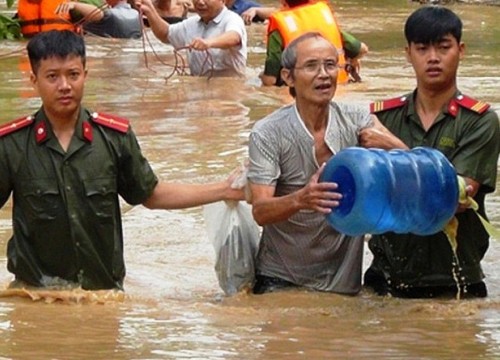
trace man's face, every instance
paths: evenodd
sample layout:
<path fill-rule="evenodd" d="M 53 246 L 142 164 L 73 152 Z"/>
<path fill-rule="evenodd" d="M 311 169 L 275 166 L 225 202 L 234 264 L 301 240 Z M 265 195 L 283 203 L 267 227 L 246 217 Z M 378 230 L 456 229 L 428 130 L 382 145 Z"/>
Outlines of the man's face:
<path fill-rule="evenodd" d="M 66 58 L 52 57 L 41 61 L 37 72 L 31 74 L 31 81 L 34 88 L 42 99 L 44 109 L 48 116 L 71 119 L 72 117 L 79 108 L 83 96 L 84 88 L 84 83 L 86 78 L 87 72 L 84 68 L 81 57 L 72 55 Z"/>
<path fill-rule="evenodd" d="M 193 0 L 193 3 L 195 10 L 204 22 L 208 22 L 215 18 L 222 10 L 224 6 L 224 0 Z"/>
<path fill-rule="evenodd" d="M 333 45 L 323 38 L 317 37 L 313 37 L 300 42 L 297 47 L 297 59 L 295 69 L 283 69 L 282 76 L 289 86 L 295 87 L 297 101 L 305 101 L 312 104 L 329 104 L 335 93 L 338 74 L 338 55 L 336 50 Z"/>
<path fill-rule="evenodd" d="M 434 90 L 445 89 L 451 85 L 455 86 L 457 72 L 460 60 L 462 59 L 464 52 L 464 44 L 459 42 L 451 35 L 449 34 L 444 36 L 441 40 L 431 44 L 411 43 L 406 49 L 407 60 L 412 64 L 417 78 L 418 85 Z"/>

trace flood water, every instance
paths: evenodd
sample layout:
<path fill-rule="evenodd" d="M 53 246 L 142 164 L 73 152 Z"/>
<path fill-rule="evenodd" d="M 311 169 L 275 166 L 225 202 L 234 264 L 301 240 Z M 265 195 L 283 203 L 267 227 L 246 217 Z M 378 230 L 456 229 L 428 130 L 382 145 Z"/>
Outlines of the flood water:
<path fill-rule="evenodd" d="M 214 251 L 207 237 L 201 208 L 179 211 L 153 211 L 124 204 L 123 210 L 127 272 L 125 300 L 121 302 L 91 303 L 49 303 L 21 298 L 0 298 L 0 359 L 340 359 L 344 358 L 445 359 L 500 359 L 500 242 L 493 240 L 483 263 L 491 296 L 482 300 L 404 300 L 376 296 L 366 290 L 354 297 L 303 291 L 292 291 L 258 296 L 245 294 L 228 297 L 219 289 L 214 269 Z M 247 136 L 255 121 L 292 100 L 285 89 L 262 88 L 258 78 L 265 56 L 265 25 L 250 25 L 249 30 L 249 60 L 246 80 L 196 78 L 171 74 L 174 59 L 171 47 L 161 44 L 148 32 L 152 47 L 146 42 L 147 68 L 142 41 L 87 37 L 89 74 L 84 105 L 94 110 L 115 113 L 130 119 L 144 152 L 161 178 L 171 181 L 204 182 L 222 179 L 247 156 Z M 339 1 L 336 7 L 341 24 L 368 44 L 371 51 L 363 62 L 362 83 L 342 86 L 336 98 L 364 103 L 406 93 L 414 88 L 413 72 L 404 59 L 402 29 L 405 18 L 419 4 L 402 0 Z M 463 18 L 468 52 L 459 72 L 459 87 L 465 92 L 490 103 L 498 111 L 500 107 L 500 68 L 497 64 L 500 47 L 500 7 L 456 5 L 452 7 Z M 41 105 L 28 83 L 29 70 L 23 42 L 0 42 L 0 123 L 31 113 Z M 9 202 L 0 212 L 0 287 L 13 279 L 6 269 L 5 248 L 11 233 L 11 206 Z M 500 228 L 500 189 L 486 199 L 491 222 Z M 369 265 L 370 253 L 365 251 L 364 265 Z"/>

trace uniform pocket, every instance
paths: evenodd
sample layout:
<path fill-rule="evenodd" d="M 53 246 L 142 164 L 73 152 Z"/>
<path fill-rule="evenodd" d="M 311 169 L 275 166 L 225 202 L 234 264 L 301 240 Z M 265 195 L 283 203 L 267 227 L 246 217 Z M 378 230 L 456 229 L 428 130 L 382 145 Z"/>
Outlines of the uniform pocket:
<path fill-rule="evenodd" d="M 20 192 L 22 199 L 21 201 L 25 202 L 26 206 L 25 208 L 29 211 L 29 217 L 35 219 L 52 220 L 56 218 L 59 213 L 63 211 L 59 190 L 57 186 L 57 181 L 54 179 L 32 179 L 23 183 L 20 188 Z"/>
<path fill-rule="evenodd" d="M 98 179 L 94 179 L 84 180 L 85 194 L 89 200 L 89 204 L 96 216 L 104 218 L 108 218 L 113 217 L 117 200 L 117 188 L 115 178 L 100 178 Z"/>

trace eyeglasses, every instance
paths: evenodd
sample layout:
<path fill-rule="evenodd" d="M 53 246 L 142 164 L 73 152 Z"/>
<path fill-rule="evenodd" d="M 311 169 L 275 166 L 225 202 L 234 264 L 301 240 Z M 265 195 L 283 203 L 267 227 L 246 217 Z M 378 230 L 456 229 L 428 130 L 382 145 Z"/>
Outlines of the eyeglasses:
<path fill-rule="evenodd" d="M 296 66 L 293 68 L 299 70 L 303 70 L 306 72 L 310 74 L 317 74 L 319 73 L 321 68 L 323 68 L 324 69 L 326 73 L 332 73 L 339 70 L 340 66 L 335 60 L 328 60 L 320 61 L 314 60 L 312 61 L 307 62 L 302 66 Z"/>

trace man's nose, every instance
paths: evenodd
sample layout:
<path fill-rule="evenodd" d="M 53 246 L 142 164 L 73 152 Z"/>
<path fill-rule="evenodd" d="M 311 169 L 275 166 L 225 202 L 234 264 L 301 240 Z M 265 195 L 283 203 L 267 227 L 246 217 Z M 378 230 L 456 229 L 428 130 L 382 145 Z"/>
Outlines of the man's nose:
<path fill-rule="evenodd" d="M 71 87 L 70 82 L 69 82 L 67 77 L 65 76 L 61 76 L 59 80 L 59 88 L 63 90 L 69 89 Z"/>

